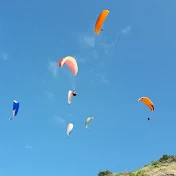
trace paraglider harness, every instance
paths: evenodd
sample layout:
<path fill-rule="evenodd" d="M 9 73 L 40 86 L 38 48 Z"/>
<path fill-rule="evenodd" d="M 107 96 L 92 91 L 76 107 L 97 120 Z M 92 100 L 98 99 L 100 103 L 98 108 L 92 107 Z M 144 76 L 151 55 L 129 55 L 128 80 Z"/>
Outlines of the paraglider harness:
<path fill-rule="evenodd" d="M 74 91 L 72 91 L 73 96 L 77 96 L 78 94 Z"/>

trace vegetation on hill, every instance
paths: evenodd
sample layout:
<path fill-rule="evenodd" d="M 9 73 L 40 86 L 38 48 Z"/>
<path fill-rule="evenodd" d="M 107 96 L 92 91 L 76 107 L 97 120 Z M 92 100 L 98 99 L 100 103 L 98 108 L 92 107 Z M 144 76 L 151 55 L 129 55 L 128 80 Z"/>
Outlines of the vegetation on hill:
<path fill-rule="evenodd" d="M 106 170 L 108 171 L 103 171 L 99 172 L 98 176 L 176 176 L 176 154 L 175 156 L 171 155 L 166 155 L 165 153 L 160 159 L 156 161 L 152 161 L 152 163 L 148 165 L 146 165 L 142 168 L 140 170 L 136 170 L 132 172 L 122 172 L 117 174 L 110 172 L 112 171 Z"/>

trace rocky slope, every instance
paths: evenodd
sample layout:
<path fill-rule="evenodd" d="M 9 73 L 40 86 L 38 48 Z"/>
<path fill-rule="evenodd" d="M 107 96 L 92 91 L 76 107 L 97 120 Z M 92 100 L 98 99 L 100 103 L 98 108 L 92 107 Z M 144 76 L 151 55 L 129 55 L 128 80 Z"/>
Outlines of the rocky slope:
<path fill-rule="evenodd" d="M 176 156 L 162 155 L 164 156 L 157 161 L 152 161 L 152 163 L 148 165 L 145 165 L 144 167 L 139 170 L 138 170 L 131 172 L 124 172 L 117 174 L 115 174 L 109 171 L 100 172 L 98 175 L 99 176 L 176 176 Z"/>

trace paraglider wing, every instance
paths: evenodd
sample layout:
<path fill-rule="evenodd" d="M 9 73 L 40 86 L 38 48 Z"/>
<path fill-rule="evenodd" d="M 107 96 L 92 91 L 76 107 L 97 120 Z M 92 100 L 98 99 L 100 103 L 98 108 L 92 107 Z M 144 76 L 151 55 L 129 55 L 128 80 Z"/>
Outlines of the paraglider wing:
<path fill-rule="evenodd" d="M 100 34 L 99 33 L 104 22 L 105 21 L 107 16 L 108 16 L 109 12 L 109 10 L 103 10 L 99 16 L 96 22 L 94 31 L 95 31 L 96 34 Z"/>
<path fill-rule="evenodd" d="M 16 116 L 18 112 L 19 106 L 19 102 L 18 102 L 15 100 L 14 99 L 13 106 L 13 116 Z"/>
<path fill-rule="evenodd" d="M 71 123 L 69 123 L 67 127 L 67 132 L 66 130 L 67 136 L 69 136 L 73 128 L 73 124 Z"/>
<path fill-rule="evenodd" d="M 138 99 L 138 102 L 142 101 L 153 113 L 154 111 L 154 106 L 152 101 L 147 97 L 142 97 Z"/>
<path fill-rule="evenodd" d="M 68 104 L 71 104 L 73 93 L 70 89 L 68 92 Z"/>
<path fill-rule="evenodd" d="M 76 59 L 71 56 L 66 56 L 68 57 L 65 57 L 59 60 L 58 65 L 60 67 L 64 67 L 62 68 L 66 75 L 70 78 L 71 78 L 70 82 L 73 90 L 77 89 L 76 88 L 76 76 L 78 72 L 78 65 Z"/>
<path fill-rule="evenodd" d="M 88 127 L 88 123 L 89 125 L 90 121 L 94 119 L 93 117 L 89 117 L 86 119 L 85 126 L 87 129 Z"/>
<path fill-rule="evenodd" d="M 70 70 L 74 76 L 76 76 L 78 72 L 78 65 L 75 59 L 76 58 L 70 57 L 72 56 L 68 56 L 60 60 L 58 64 L 60 66 L 58 67 L 63 67 L 64 64 L 68 65 L 67 66 Z"/>

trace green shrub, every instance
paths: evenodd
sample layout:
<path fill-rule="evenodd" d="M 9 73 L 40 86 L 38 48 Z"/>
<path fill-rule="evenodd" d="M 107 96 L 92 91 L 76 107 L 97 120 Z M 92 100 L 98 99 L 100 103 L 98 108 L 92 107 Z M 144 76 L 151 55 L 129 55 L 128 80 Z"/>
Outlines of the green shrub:
<path fill-rule="evenodd" d="M 143 170 L 139 170 L 136 174 L 136 176 L 146 176 L 145 172 Z"/>
<path fill-rule="evenodd" d="M 109 176 L 107 175 L 112 174 L 112 172 L 111 172 L 109 170 L 105 171 L 99 172 L 98 176 Z"/>
<path fill-rule="evenodd" d="M 159 167 L 160 164 L 159 161 L 152 161 L 152 165 L 154 168 Z"/>
<path fill-rule="evenodd" d="M 140 170 L 134 173 L 131 173 L 127 176 L 148 176 L 144 173 L 146 172 L 142 170 Z"/>
<path fill-rule="evenodd" d="M 134 173 L 130 173 L 129 176 L 136 176 L 136 174 Z"/>
<path fill-rule="evenodd" d="M 168 159 L 172 157 L 173 156 L 167 155 L 166 154 L 162 156 L 163 157 L 159 159 L 160 162 L 164 162 L 168 160 Z"/>

